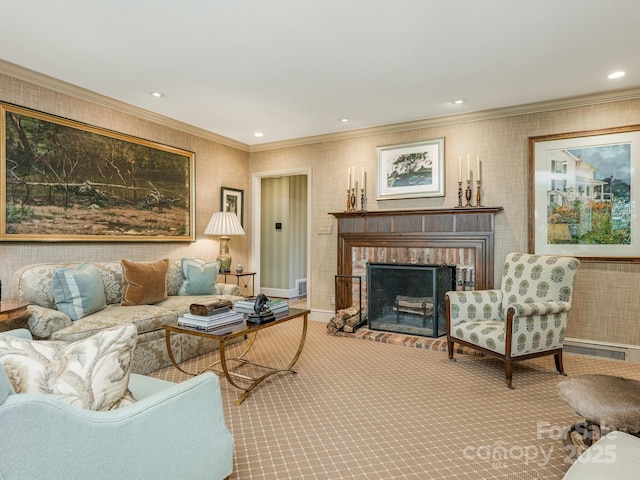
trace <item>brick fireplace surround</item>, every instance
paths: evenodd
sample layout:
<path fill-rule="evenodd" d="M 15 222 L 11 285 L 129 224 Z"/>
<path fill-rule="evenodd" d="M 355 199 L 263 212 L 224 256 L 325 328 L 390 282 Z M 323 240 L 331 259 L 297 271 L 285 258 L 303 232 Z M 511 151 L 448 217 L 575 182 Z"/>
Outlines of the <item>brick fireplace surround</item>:
<path fill-rule="evenodd" d="M 474 207 L 468 208 L 340 212 L 330 213 L 338 219 L 337 275 L 362 277 L 362 298 L 366 303 L 366 262 L 442 265 L 455 265 L 470 275 L 465 280 L 473 280 L 473 289 L 492 289 L 493 285 L 495 215 L 502 211 L 502 207 Z M 345 308 L 353 304 L 355 282 L 342 282 L 336 292 L 336 309 Z"/>

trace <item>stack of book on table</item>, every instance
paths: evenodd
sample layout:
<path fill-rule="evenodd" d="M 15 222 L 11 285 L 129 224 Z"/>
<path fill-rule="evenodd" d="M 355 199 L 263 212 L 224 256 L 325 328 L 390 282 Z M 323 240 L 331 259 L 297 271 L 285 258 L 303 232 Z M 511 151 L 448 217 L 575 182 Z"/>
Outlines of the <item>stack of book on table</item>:
<path fill-rule="evenodd" d="M 178 325 L 208 332 L 243 324 L 244 320 L 244 315 L 234 310 L 231 301 L 219 301 L 208 304 L 192 304 L 190 308 L 190 312 L 184 314 L 178 318 Z"/>
<path fill-rule="evenodd" d="M 265 306 L 276 316 L 280 314 L 288 312 L 289 308 L 288 302 L 284 299 L 277 298 L 275 299 L 269 299 Z M 239 300 L 234 303 L 233 307 L 235 311 L 247 314 L 254 312 L 255 298 L 251 297 L 244 300 Z"/>

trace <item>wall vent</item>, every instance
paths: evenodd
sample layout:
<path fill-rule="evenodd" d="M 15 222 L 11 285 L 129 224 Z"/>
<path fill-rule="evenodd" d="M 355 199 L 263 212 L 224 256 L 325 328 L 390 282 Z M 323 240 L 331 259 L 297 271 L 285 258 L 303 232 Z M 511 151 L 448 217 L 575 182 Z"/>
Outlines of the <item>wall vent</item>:
<path fill-rule="evenodd" d="M 565 342 L 563 348 L 564 352 L 609 359 L 625 361 L 629 361 L 628 356 L 629 352 L 629 348 L 611 346 L 605 345 Z"/>
<path fill-rule="evenodd" d="M 305 297 L 307 294 L 307 280 L 306 278 L 304 279 L 300 279 L 296 280 L 297 288 L 297 293 L 298 297 Z"/>

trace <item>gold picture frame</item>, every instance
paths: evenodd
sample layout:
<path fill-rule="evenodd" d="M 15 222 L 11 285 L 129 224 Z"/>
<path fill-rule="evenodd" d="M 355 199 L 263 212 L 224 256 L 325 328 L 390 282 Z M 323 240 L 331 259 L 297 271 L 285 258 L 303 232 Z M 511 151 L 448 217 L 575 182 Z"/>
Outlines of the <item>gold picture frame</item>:
<path fill-rule="evenodd" d="M 0 241 L 124 241 L 195 241 L 195 174 L 195 153 L 14 105 L 0 103 L 1 190 L 0 205 L 4 214 L 0 216 Z"/>

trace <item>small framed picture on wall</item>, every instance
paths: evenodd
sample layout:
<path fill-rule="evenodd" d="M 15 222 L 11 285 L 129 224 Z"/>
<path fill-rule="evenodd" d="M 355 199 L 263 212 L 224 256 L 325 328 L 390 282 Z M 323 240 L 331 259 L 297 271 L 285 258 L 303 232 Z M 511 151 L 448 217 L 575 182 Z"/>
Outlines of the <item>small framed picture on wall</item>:
<path fill-rule="evenodd" d="M 236 213 L 241 224 L 244 228 L 244 190 L 227 187 L 221 187 L 221 211 L 230 211 Z"/>

